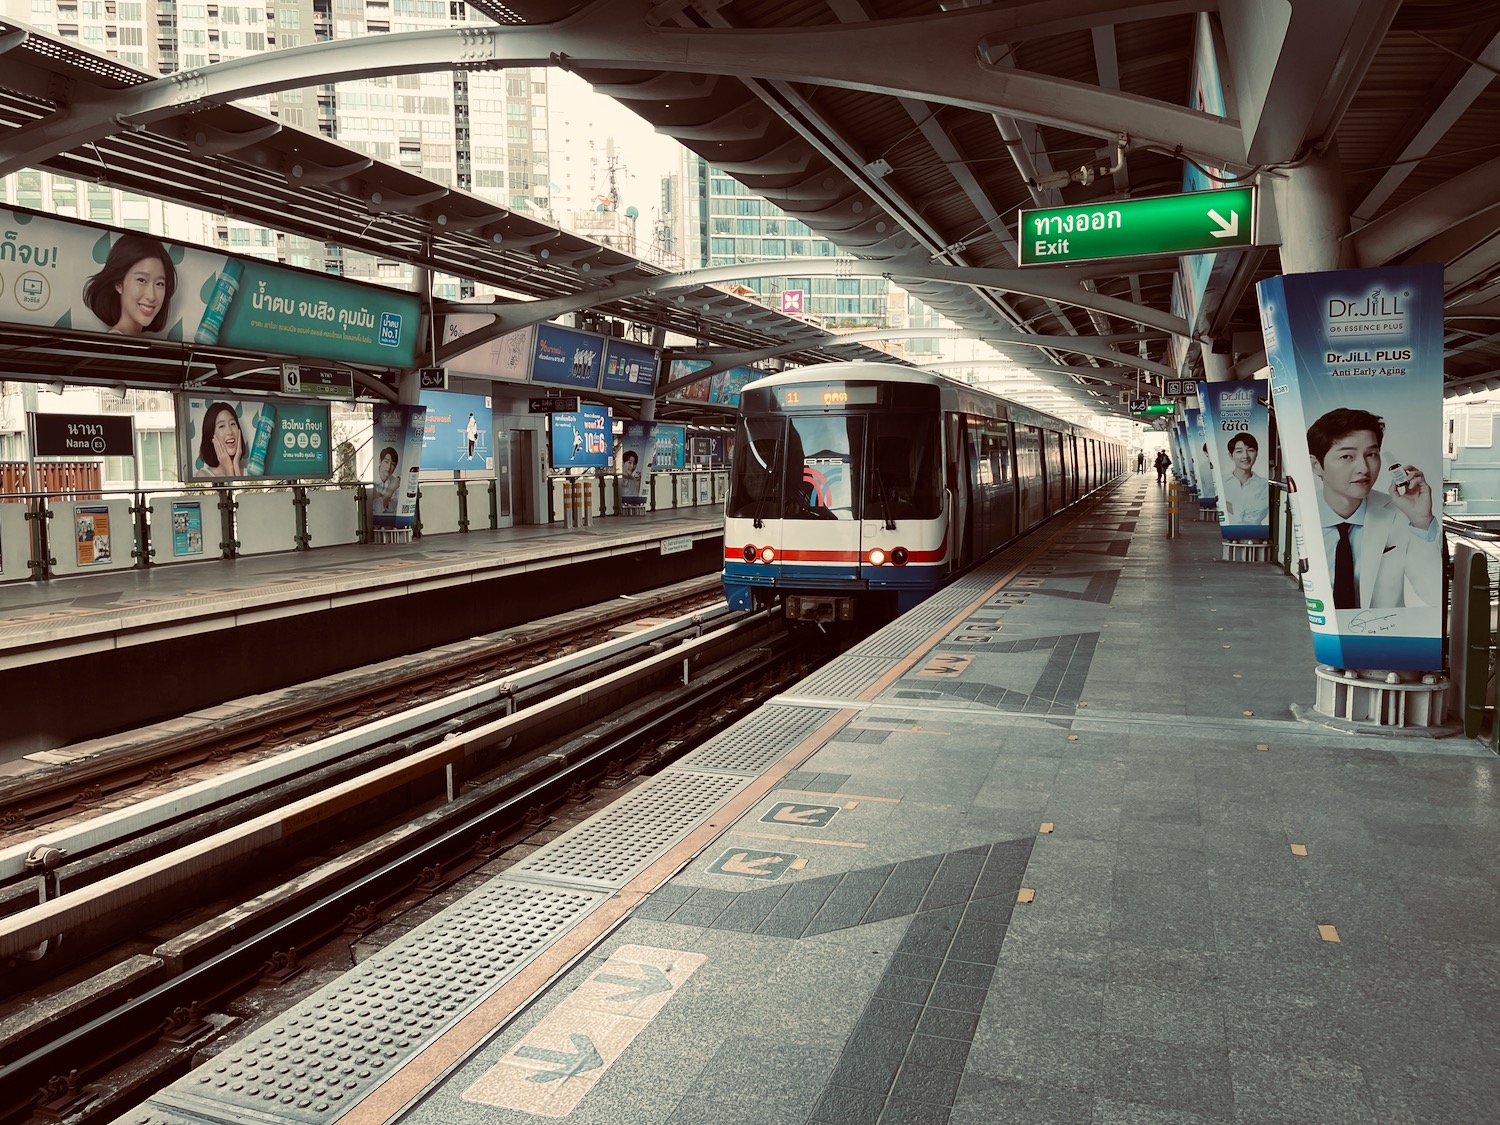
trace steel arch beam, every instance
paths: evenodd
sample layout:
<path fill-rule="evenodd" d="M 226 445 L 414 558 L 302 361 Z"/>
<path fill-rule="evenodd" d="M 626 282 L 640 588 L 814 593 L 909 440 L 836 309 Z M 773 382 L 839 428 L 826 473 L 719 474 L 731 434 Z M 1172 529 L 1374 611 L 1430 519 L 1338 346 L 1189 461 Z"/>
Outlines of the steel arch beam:
<path fill-rule="evenodd" d="M 606 288 L 543 301 L 486 306 L 449 305 L 448 312 L 488 312 L 497 316 L 497 329 L 507 331 L 606 303 L 642 296 L 654 296 L 746 279 L 795 276 L 878 277 L 894 280 L 919 280 L 972 288 L 989 288 L 1062 302 L 1176 335 L 1191 335 L 1184 319 L 1166 312 L 1080 288 L 1091 275 L 1083 271 L 956 267 L 931 262 L 924 258 L 875 261 L 846 257 L 810 256 L 755 263 L 741 263 L 616 282 Z"/>
<path fill-rule="evenodd" d="M 1008 42 L 1056 25 L 1060 11 L 1097 25 L 1112 22 L 1119 5 L 1106 0 L 1038 0 L 1017 6 L 983 6 L 926 17 L 780 30 L 659 27 L 648 26 L 649 0 L 599 0 L 555 24 L 476 27 L 378 35 L 321 43 L 232 60 L 123 89 L 88 90 L 50 117 L 9 133 L 0 149 L 0 176 L 28 167 L 87 142 L 200 107 L 281 90 L 373 76 L 430 71 L 552 65 L 720 74 L 750 79 L 794 81 L 932 101 L 1107 137 L 1128 133 L 1135 143 L 1188 154 L 1218 165 L 1244 165 L 1246 145 L 1237 123 L 1162 102 L 986 62 L 986 44 Z"/>

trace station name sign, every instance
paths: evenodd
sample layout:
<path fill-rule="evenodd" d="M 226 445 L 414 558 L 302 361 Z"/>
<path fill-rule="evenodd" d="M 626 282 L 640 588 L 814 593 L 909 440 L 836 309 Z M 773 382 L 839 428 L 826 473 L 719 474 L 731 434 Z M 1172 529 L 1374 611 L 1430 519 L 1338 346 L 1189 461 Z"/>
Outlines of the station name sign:
<path fill-rule="evenodd" d="M 1253 188 L 1231 188 L 1148 198 L 1019 211 L 1019 265 L 1051 265 L 1151 255 L 1208 253 L 1255 245 L 1255 192 Z"/>
<path fill-rule="evenodd" d="M 35 456 L 79 457 L 134 456 L 133 423 L 129 417 L 33 413 Z"/>

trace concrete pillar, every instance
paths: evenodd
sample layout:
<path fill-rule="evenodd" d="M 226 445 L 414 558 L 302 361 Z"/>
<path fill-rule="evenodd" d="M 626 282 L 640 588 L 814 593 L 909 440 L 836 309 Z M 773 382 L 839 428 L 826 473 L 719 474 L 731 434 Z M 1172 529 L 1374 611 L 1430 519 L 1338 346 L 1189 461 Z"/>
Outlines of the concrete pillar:
<path fill-rule="evenodd" d="M 1269 188 L 1274 201 L 1281 239 L 1280 258 L 1283 274 L 1329 271 L 1348 267 L 1344 242 L 1350 227 L 1336 148 L 1331 145 L 1325 152 L 1311 152 L 1301 164 L 1261 177 L 1261 183 Z"/>

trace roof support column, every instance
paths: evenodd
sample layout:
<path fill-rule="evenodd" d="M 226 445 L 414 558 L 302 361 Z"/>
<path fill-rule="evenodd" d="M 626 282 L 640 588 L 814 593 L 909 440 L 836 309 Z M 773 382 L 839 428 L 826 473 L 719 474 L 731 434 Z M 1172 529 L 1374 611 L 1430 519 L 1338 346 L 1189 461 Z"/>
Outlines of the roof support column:
<path fill-rule="evenodd" d="M 1281 263 L 1284 274 L 1326 271 L 1345 267 L 1343 240 L 1351 230 L 1336 150 L 1331 146 L 1325 151 L 1312 150 L 1300 164 L 1263 177 L 1262 182 L 1270 185 L 1281 235 Z"/>

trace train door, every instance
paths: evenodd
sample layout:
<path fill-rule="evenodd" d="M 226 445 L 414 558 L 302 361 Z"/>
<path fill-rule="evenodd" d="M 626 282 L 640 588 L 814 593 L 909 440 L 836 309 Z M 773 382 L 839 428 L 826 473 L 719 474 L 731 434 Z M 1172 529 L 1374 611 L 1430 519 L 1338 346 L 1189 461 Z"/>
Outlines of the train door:
<path fill-rule="evenodd" d="M 1027 530 L 1039 524 L 1045 516 L 1045 486 L 1041 450 L 1041 433 L 1035 426 L 1015 426 L 1016 495 L 1020 524 L 1019 530 Z"/>
<path fill-rule="evenodd" d="M 1046 487 L 1046 510 L 1048 514 L 1055 514 L 1064 506 L 1066 495 L 1066 481 L 1062 443 L 1063 435 L 1054 431 L 1044 432 L 1045 452 L 1044 476 Z"/>

